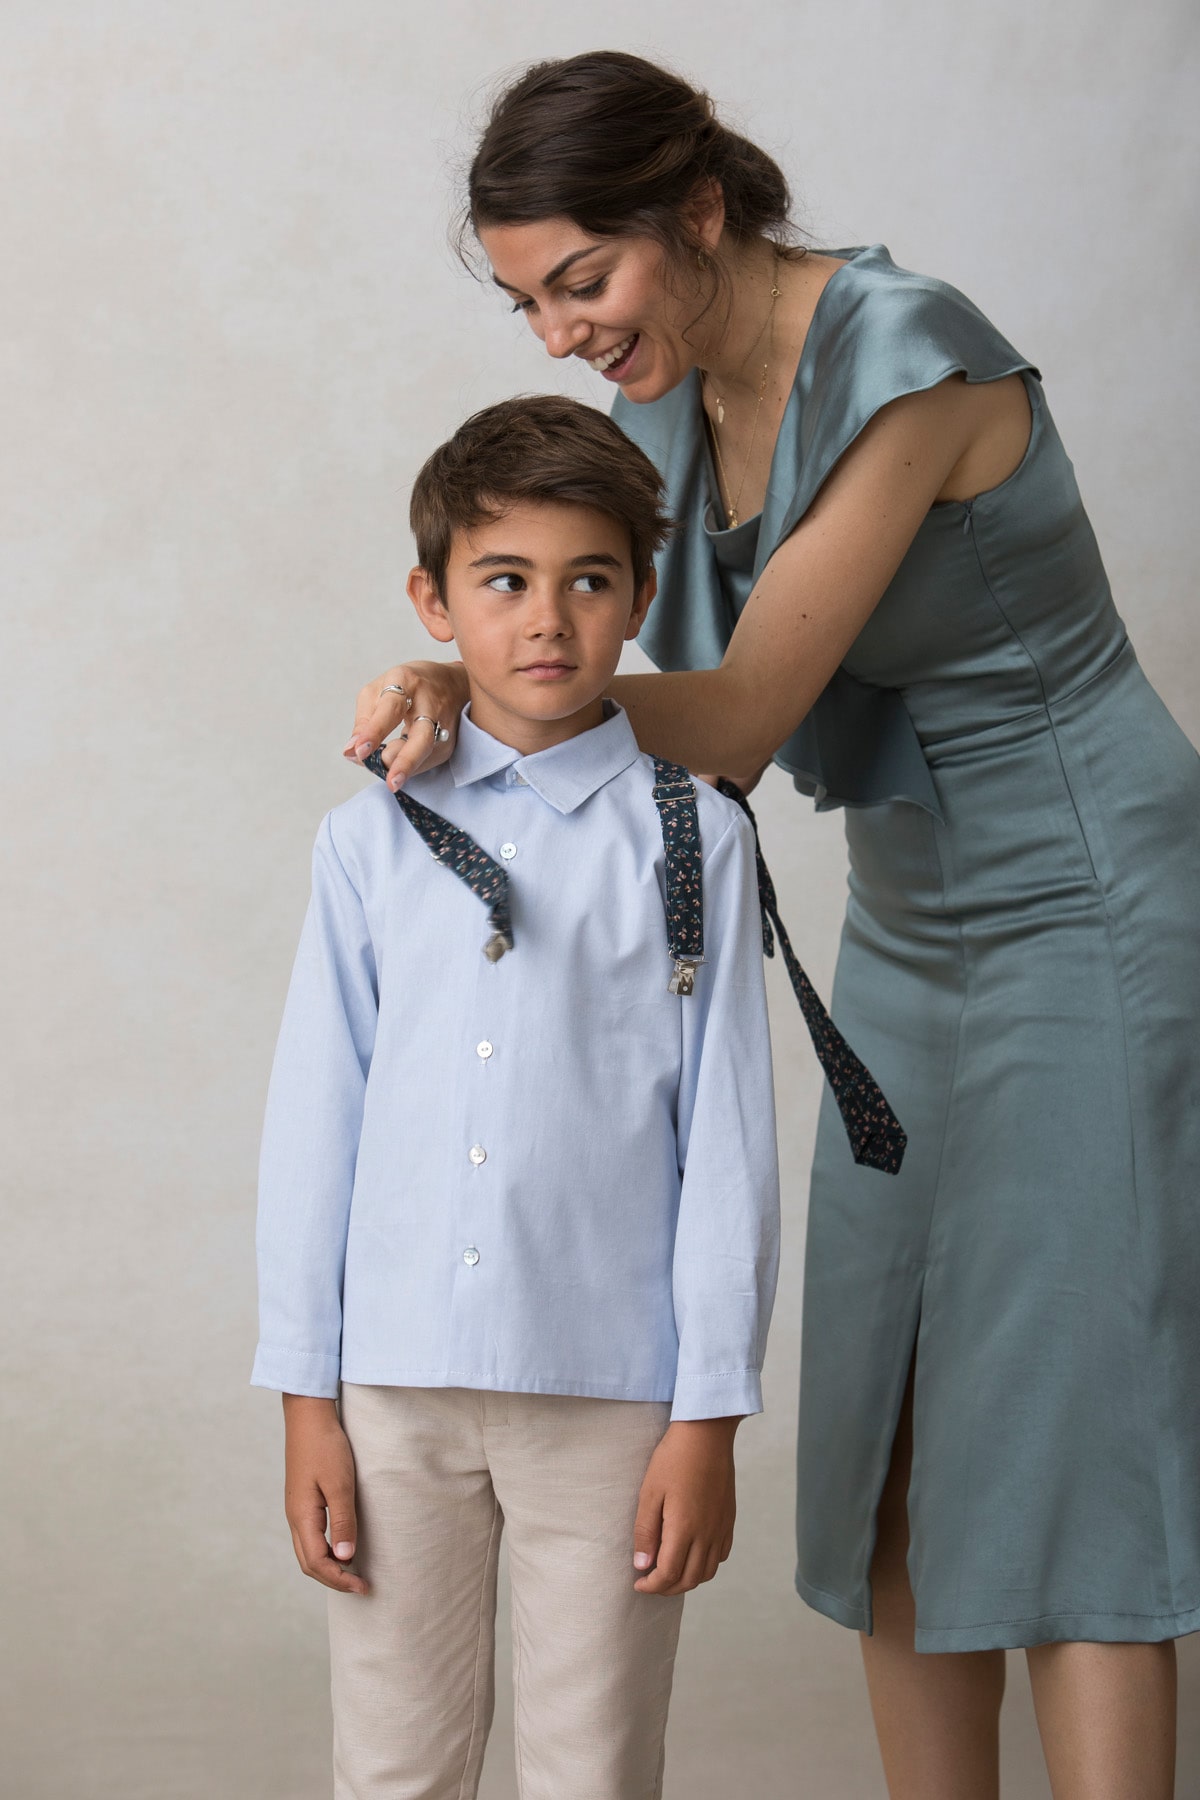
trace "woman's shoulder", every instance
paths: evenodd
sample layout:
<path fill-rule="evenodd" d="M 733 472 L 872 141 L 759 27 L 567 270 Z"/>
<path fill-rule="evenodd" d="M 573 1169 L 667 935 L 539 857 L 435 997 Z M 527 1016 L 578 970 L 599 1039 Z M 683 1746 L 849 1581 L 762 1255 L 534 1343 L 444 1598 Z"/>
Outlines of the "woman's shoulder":
<path fill-rule="evenodd" d="M 821 253 L 841 262 L 822 289 L 796 370 L 793 397 L 781 429 L 783 438 L 795 437 L 797 451 L 837 454 L 883 405 L 906 394 L 922 391 L 959 372 L 972 381 L 991 381 L 1019 371 L 1039 373 L 966 295 L 947 282 L 897 265 L 885 245 L 877 244 Z M 682 481 L 703 439 L 698 384 L 694 372 L 656 401 L 636 405 L 618 392 L 611 412 L 615 423 L 646 453 L 673 486 Z"/>
<path fill-rule="evenodd" d="M 829 474 L 875 415 L 894 400 L 934 388 L 953 375 L 964 375 L 969 382 L 990 382 L 1024 371 L 1037 378 L 1038 370 L 999 331 L 970 299 L 946 282 L 899 267 L 883 244 L 830 254 L 845 259 L 821 292 L 796 373 L 794 390 L 780 430 L 760 538 L 760 560 L 787 536 L 809 507 Z"/>
<path fill-rule="evenodd" d="M 1023 369 L 1038 372 L 969 298 L 950 283 L 897 265 L 884 244 L 827 253 L 843 261 L 823 289 L 797 371 L 797 384 L 812 390 L 833 387 L 861 400 L 891 398 L 929 386 L 957 371 L 976 381 L 994 380 Z"/>

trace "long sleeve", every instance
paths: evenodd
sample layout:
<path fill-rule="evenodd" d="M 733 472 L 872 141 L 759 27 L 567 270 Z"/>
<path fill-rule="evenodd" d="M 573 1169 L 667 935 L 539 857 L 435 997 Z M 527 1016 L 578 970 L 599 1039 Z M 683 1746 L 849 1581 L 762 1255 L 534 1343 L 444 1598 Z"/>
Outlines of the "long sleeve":
<path fill-rule="evenodd" d="M 663 844 L 651 759 L 642 755 L 623 712 L 590 731 L 525 757 L 462 719 L 453 761 L 413 778 L 413 796 L 508 871 L 515 945 L 495 963 L 482 954 L 488 910 L 468 881 L 435 857 L 387 787 L 375 782 L 333 811 L 317 838 L 311 900 L 279 1040 L 264 1130 L 259 1221 L 261 1336 L 252 1380 L 286 1392 L 334 1398 L 341 1382 L 669 1401 L 682 1419 L 757 1411 L 763 1341 L 774 1282 L 777 1202 L 769 1053 L 751 836 L 738 808 L 703 784 L 698 792 L 708 958 L 689 997 L 669 994 Z"/>
<path fill-rule="evenodd" d="M 682 1178 L 673 1267 L 673 1290 L 679 1353 L 672 1417 L 686 1419 L 754 1413 L 762 1409 L 760 1374 L 777 1273 L 779 1224 L 778 1175 L 770 1046 L 762 962 L 762 943 L 752 832 L 741 815 L 731 820 L 704 863 L 705 963 L 698 972 L 694 995 L 682 1002 L 684 1040 L 678 1126 Z"/>
<path fill-rule="evenodd" d="M 339 1385 L 343 1278 L 348 1224 L 367 1079 L 378 1020 L 378 988 L 375 958 L 360 896 L 339 857 L 329 817 L 321 827 L 314 852 L 312 895 L 292 976 L 269 1088 L 261 1156 L 257 1240 L 261 1333 L 252 1376 L 253 1384 L 298 1394 L 335 1398 Z"/>

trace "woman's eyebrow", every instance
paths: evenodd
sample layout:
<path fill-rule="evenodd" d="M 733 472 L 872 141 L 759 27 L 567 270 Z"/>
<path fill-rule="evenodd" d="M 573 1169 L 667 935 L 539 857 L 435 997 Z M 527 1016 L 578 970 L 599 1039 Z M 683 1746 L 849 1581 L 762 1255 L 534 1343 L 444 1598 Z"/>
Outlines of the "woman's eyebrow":
<path fill-rule="evenodd" d="M 573 263 L 599 249 L 602 246 L 598 243 L 571 253 L 552 268 L 542 280 L 543 288 L 550 288 Z M 493 271 L 493 283 L 511 293 L 524 291 L 506 282 Z"/>

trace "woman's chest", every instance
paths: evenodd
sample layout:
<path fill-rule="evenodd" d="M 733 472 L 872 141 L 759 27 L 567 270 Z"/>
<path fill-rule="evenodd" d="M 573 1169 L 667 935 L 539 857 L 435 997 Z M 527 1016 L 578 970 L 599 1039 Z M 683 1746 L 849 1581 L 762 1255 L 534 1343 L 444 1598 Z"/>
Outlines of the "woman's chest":
<path fill-rule="evenodd" d="M 790 385 L 778 384 L 765 393 L 760 406 L 751 398 L 724 398 L 707 379 L 702 385 L 701 418 L 709 486 L 717 527 L 737 528 L 762 512 L 772 477 L 775 451 L 791 391 Z"/>

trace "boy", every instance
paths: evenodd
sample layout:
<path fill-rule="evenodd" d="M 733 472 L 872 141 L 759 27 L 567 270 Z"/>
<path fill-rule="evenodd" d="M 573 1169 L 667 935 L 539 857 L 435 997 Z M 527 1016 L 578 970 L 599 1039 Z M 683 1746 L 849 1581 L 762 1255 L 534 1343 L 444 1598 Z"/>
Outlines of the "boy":
<path fill-rule="evenodd" d="M 502 1526 L 509 1541 L 522 1800 L 624 1800 L 661 1793 L 663 1737 L 683 1593 L 714 1575 L 733 1542 L 735 1426 L 761 1406 L 759 1376 L 777 1265 L 777 1173 L 753 831 L 731 800 L 640 753 L 625 714 L 604 698 L 624 641 L 636 635 L 655 591 L 651 555 L 667 535 L 656 470 L 605 415 L 564 398 L 515 400 L 475 415 L 421 469 L 410 509 L 419 558 L 408 592 L 432 636 L 458 645 L 472 691 L 452 759 L 393 793 L 374 785 L 326 817 L 315 850 L 313 895 L 285 1012 L 265 1122 L 258 1232 L 262 1330 L 253 1379 L 285 1396 L 288 1516 L 300 1567 L 329 1587 L 337 1800 L 459 1800 L 475 1794 L 491 1712 L 496 1558 Z"/>

